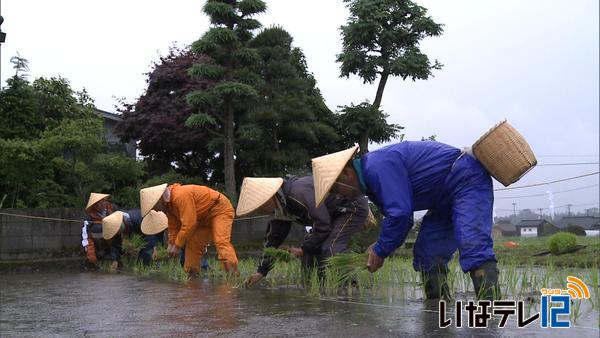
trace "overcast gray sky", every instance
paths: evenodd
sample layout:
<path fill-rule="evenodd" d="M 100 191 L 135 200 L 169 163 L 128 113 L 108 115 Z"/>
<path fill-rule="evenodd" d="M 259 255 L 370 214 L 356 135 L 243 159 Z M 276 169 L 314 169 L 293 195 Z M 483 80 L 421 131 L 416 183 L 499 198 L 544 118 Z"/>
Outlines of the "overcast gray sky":
<path fill-rule="evenodd" d="M 381 107 L 390 115 L 390 121 L 404 126 L 407 140 L 436 134 L 439 141 L 460 147 L 470 144 L 495 123 L 506 118 L 526 137 L 542 163 L 599 162 L 599 9 L 597 0 L 552 1 L 548 0 L 506 0 L 500 1 L 458 0 L 452 1 L 418 0 L 435 20 L 445 25 L 443 36 L 422 41 L 422 49 L 433 59 L 437 59 L 445 65 L 431 80 L 415 82 L 392 78 L 388 82 Z M 208 21 L 201 11 L 204 1 L 196 0 L 145 1 L 1 0 L 1 13 L 5 19 L 2 29 L 8 36 L 1 50 L 2 87 L 13 71 L 8 59 L 18 52 L 30 61 L 30 80 L 40 76 L 61 76 L 67 78 L 76 90 L 86 87 L 100 109 L 114 111 L 115 97 L 134 101 L 145 89 L 145 75 L 151 64 L 175 42 L 180 45 L 191 44 L 208 29 Z M 314 73 L 327 104 L 334 111 L 337 106 L 374 99 L 376 85 L 365 85 L 357 77 L 339 78 L 339 65 L 335 63 L 335 55 L 341 51 L 340 27 L 349 16 L 341 0 L 270 0 L 266 14 L 257 17 L 265 26 L 280 25 L 293 34 L 295 45 L 304 50 L 310 71 Z M 598 175 L 584 178 L 550 185 L 554 192 L 586 187 L 578 190 L 554 194 L 554 206 L 573 204 L 572 211 L 599 205 Z M 542 187 L 496 192 L 497 215 L 511 214 L 513 201 L 517 208 L 548 208 L 548 196 L 514 197 L 546 193 L 547 187 Z M 537 167 L 514 186 L 555 180 L 598 171 L 599 165 Z"/>

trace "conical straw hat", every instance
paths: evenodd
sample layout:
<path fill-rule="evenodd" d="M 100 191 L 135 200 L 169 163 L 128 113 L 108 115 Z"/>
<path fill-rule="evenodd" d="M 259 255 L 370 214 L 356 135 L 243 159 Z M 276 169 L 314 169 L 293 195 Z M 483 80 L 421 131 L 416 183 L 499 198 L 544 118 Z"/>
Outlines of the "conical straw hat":
<path fill-rule="evenodd" d="M 141 211 L 142 217 L 146 216 L 150 211 L 156 204 L 162 196 L 164 192 L 167 187 L 167 183 L 143 189 L 140 190 L 140 197 Z"/>
<path fill-rule="evenodd" d="M 243 182 L 236 212 L 238 216 L 249 214 L 261 206 L 274 196 L 281 186 L 283 182 L 283 178 L 254 178 L 246 177 Z"/>
<path fill-rule="evenodd" d="M 154 235 L 159 233 L 167 229 L 168 225 L 168 219 L 165 213 L 159 211 L 151 210 L 143 219 L 141 225 L 141 230 L 143 234 L 150 235 Z"/>
<path fill-rule="evenodd" d="M 102 219 L 102 233 L 104 240 L 108 240 L 112 238 L 117 234 L 121 227 L 123 220 L 123 213 L 120 211 L 116 211 L 111 214 L 107 216 Z"/>
<path fill-rule="evenodd" d="M 316 204 L 318 208 L 325 198 L 340 174 L 347 163 L 358 150 L 358 146 L 354 146 L 354 147 L 338 152 L 326 155 L 312 159 L 312 165 Z"/>
<path fill-rule="evenodd" d="M 91 193 L 86 206 L 85 210 L 88 211 L 88 209 L 98 202 L 99 202 L 106 199 L 110 196 L 109 194 L 95 193 Z"/>

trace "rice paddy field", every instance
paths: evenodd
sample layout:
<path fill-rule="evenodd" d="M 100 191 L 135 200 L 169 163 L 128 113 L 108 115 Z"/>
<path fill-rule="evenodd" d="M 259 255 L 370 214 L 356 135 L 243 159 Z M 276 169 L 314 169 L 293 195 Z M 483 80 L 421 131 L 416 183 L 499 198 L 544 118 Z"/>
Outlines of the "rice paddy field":
<path fill-rule="evenodd" d="M 266 252 L 275 256 L 275 265 L 267 277 L 249 289 L 244 287 L 244 280 L 256 270 L 262 250 L 249 253 L 239 253 L 239 275 L 225 274 L 213 252 L 209 252 L 209 268 L 191 277 L 182 268 L 178 259 L 168 258 L 164 246 L 159 249 L 160 259 L 145 267 L 135 256 L 138 248 L 133 241 L 124 246 L 129 253 L 123 257 L 124 268 L 112 273 L 108 263 L 103 263 L 99 272 L 63 271 L 23 271 L 0 275 L 0 331 L 3 337 L 40 336 L 93 336 L 102 337 L 161 336 L 223 336 L 228 337 L 273 336 L 311 337 L 328 336 L 340 337 L 435 336 L 485 336 L 502 337 L 523 336 L 598 337 L 600 332 L 599 305 L 598 238 L 577 238 L 578 244 L 585 247 L 569 254 L 532 256 L 548 250 L 548 238 L 511 238 L 496 242 L 500 273 L 500 285 L 503 299 L 523 301 L 525 319 L 541 312 L 540 288 L 565 288 L 567 276 L 576 276 L 586 283 L 590 292 L 590 299 L 573 299 L 569 316 L 571 329 L 541 328 L 539 321 L 520 329 L 513 315 L 504 328 L 499 328 L 499 318 L 493 316 L 485 330 L 468 328 L 465 322 L 462 327 L 439 328 L 440 309 L 438 300 L 424 300 L 421 275 L 413 270 L 411 249 L 402 247 L 394 257 L 388 258 L 380 270 L 372 274 L 366 270 L 364 252 L 339 255 L 328 261 L 322 281 L 315 272 L 304 273 L 299 260 L 274 249 Z M 455 258 L 451 263 L 448 281 L 454 299 L 447 301 L 446 317 L 452 318 L 456 312 L 462 313 L 464 322 L 468 316 L 464 308 L 458 311 L 453 300 L 474 300 L 475 296 L 470 276 L 461 271 Z"/>
<path fill-rule="evenodd" d="M 164 259 L 146 267 L 132 259 L 126 260 L 124 272 L 178 282 L 192 283 L 197 279 L 206 279 L 226 285 L 245 293 L 255 292 L 255 288 L 275 290 L 298 290 L 308 297 L 316 299 L 343 300 L 367 304 L 384 305 L 422 301 L 424 297 L 422 290 L 423 281 L 420 274 L 412 268 L 412 255 L 407 255 L 408 249 L 401 249 L 396 256 L 387 259 L 383 267 L 372 275 L 366 269 L 366 254 L 360 253 L 340 254 L 327 261 L 324 277 L 321 281 L 315 272 L 307 273 L 302 270 L 299 260 L 293 259 L 280 250 L 271 250 L 266 252 L 275 257 L 274 268 L 265 279 L 252 289 L 244 291 L 244 280 L 256 270 L 259 257 L 247 257 L 240 260 L 238 276 L 227 274 L 220 268 L 220 263 L 213 258 L 209 259 L 210 268 L 193 278 L 185 273 L 176 259 Z M 495 248 L 499 262 L 502 299 L 524 300 L 527 313 L 540 312 L 540 289 L 545 288 L 565 288 L 567 276 L 576 276 L 586 283 L 592 296 L 588 299 L 577 299 L 572 301 L 571 322 L 577 324 L 582 322 L 595 328 L 599 327 L 600 286 L 599 275 L 600 245 L 599 238 L 578 238 L 578 242 L 583 248 L 573 253 L 558 256 L 550 255 L 533 256 L 548 250 L 548 238 L 508 238 L 497 242 Z M 449 266 L 448 284 L 454 299 L 476 299 L 469 274 L 463 273 L 455 256 Z M 504 244 L 512 241 L 510 247 Z"/>

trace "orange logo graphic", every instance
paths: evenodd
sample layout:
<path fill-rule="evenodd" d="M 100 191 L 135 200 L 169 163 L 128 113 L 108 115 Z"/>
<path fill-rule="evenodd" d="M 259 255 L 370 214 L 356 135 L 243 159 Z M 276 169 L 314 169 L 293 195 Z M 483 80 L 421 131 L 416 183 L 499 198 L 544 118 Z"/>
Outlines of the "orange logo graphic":
<path fill-rule="evenodd" d="M 573 299 L 590 299 L 590 293 L 589 289 L 585 283 L 580 279 L 576 277 L 572 276 L 567 276 L 567 292 L 571 297 Z"/>

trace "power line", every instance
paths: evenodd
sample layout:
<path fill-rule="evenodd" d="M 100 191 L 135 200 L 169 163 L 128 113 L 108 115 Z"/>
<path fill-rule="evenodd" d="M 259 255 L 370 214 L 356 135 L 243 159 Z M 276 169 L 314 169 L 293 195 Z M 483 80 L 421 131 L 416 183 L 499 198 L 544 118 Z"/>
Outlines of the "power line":
<path fill-rule="evenodd" d="M 537 164 L 536 167 L 553 166 L 566 166 L 585 165 L 596 165 L 600 164 L 600 162 L 579 162 L 577 163 L 553 163 L 541 164 Z"/>
<path fill-rule="evenodd" d="M 600 172 L 596 171 L 591 173 L 586 174 L 573 177 L 566 178 L 558 180 L 541 183 L 532 184 L 528 185 L 513 187 L 494 189 L 494 191 L 502 191 L 526 188 L 545 185 L 555 183 L 572 180 L 580 178 L 589 176 L 598 175 Z"/>
<path fill-rule="evenodd" d="M 567 204 L 558 206 L 554 206 L 554 209 L 557 209 L 569 207 L 579 207 L 592 206 L 596 206 L 600 205 L 599 201 L 594 203 L 580 204 Z M 548 207 L 544 207 L 546 208 L 526 208 L 518 209 L 518 211 L 527 210 L 547 210 L 551 209 Z M 505 209 L 498 208 L 494 209 L 497 211 L 501 211 L 503 212 L 512 214 L 514 210 L 510 209 Z"/>
<path fill-rule="evenodd" d="M 536 157 L 544 158 L 545 157 L 568 157 L 572 158 L 579 157 L 600 157 L 599 155 L 536 155 Z"/>
<path fill-rule="evenodd" d="M 545 193 L 539 193 L 541 194 L 523 195 L 519 196 L 499 197 L 495 197 L 495 199 L 516 199 L 530 197 L 546 196 L 549 194 Z M 599 185 L 600 184 L 595 184 L 593 185 L 585 186 L 571 189 L 567 190 L 557 191 L 552 192 L 552 194 L 557 194 L 581 190 L 593 187 L 598 187 Z"/>

